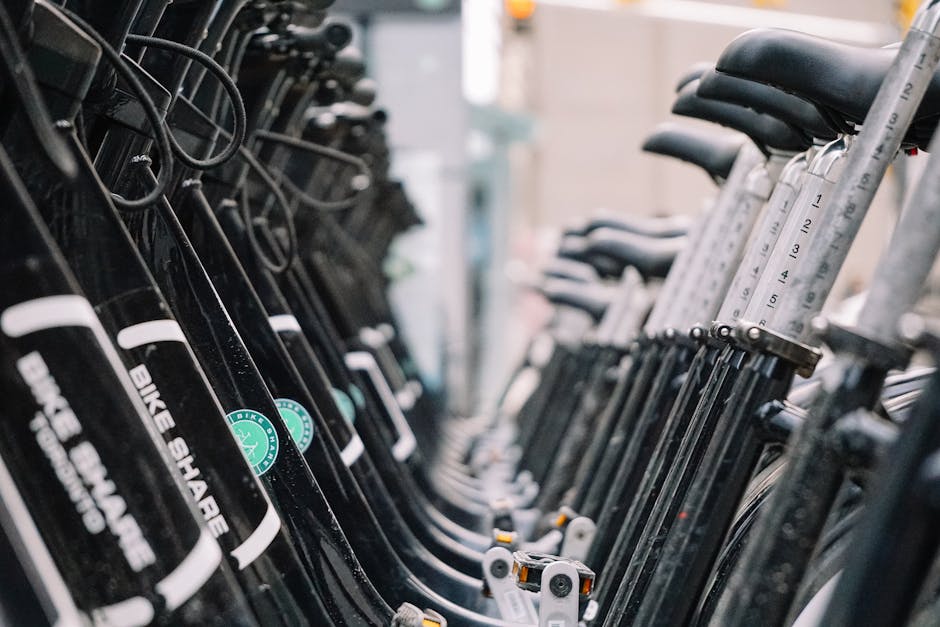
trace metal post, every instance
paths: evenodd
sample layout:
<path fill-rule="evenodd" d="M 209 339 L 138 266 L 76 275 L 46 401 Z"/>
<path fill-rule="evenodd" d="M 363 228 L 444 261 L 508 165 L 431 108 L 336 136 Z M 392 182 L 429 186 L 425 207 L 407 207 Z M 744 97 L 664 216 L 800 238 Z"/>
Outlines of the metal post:
<path fill-rule="evenodd" d="M 880 259 L 856 326 L 859 332 L 883 343 L 893 346 L 897 341 L 897 325 L 902 315 L 908 312 L 917 302 L 940 247 L 940 158 L 935 151 L 940 151 L 940 134 L 935 134 L 930 146 L 931 156 L 919 181 L 901 215 L 887 250 Z"/>
<path fill-rule="evenodd" d="M 796 156 L 787 164 L 776 185 L 759 224 L 755 228 L 752 240 L 730 286 L 715 321 L 724 324 L 734 324 L 741 317 L 754 294 L 760 279 L 770 259 L 776 243 L 788 219 L 802 185 L 810 163 L 816 152 L 815 147 Z"/>
<path fill-rule="evenodd" d="M 681 328 L 688 325 L 690 320 L 695 318 L 697 313 L 693 309 L 702 282 L 703 274 L 711 265 L 710 261 L 715 250 L 719 249 L 737 214 L 746 188 L 747 178 L 754 166 L 763 161 L 765 157 L 754 144 L 748 142 L 741 149 L 702 234 L 701 241 L 690 261 L 676 294 L 675 306 L 670 308 L 670 315 L 663 320 L 663 327 Z M 653 329 L 654 333 L 662 329 Z"/>
<path fill-rule="evenodd" d="M 895 59 L 867 115 L 862 129 L 847 154 L 844 172 L 821 216 L 820 230 L 813 239 L 810 249 L 794 275 L 790 295 L 781 303 L 778 314 L 779 330 L 797 340 L 805 340 L 809 330 L 808 320 L 821 310 L 877 189 L 897 151 L 940 60 L 940 39 L 936 35 L 940 26 L 940 5 L 937 0 L 930 0 L 923 4 Z"/>
<path fill-rule="evenodd" d="M 748 174 L 743 190 L 738 199 L 732 220 L 719 234 L 707 266 L 703 266 L 696 283 L 697 289 L 686 312 L 687 317 L 679 328 L 690 328 L 694 325 L 710 323 L 714 319 L 720 304 L 724 298 L 737 269 L 756 222 L 772 193 L 783 169 L 793 153 L 771 155 L 766 162 L 756 164 Z"/>
<path fill-rule="evenodd" d="M 712 216 L 713 207 L 707 207 L 698 217 L 689 232 L 686 245 L 677 255 L 661 287 L 652 310 L 644 327 L 644 332 L 651 337 L 664 328 L 666 321 L 672 314 L 672 310 L 679 305 L 677 301 L 680 288 L 691 265 L 692 259 L 696 257 L 704 242 L 705 232 Z"/>
<path fill-rule="evenodd" d="M 741 319 L 776 331 L 775 320 L 781 303 L 794 288 L 794 277 L 800 261 L 806 257 L 811 239 L 821 224 L 821 214 L 842 171 L 838 166 L 843 162 L 849 138 L 842 138 L 829 143 L 818 152 L 812 161 L 790 215 L 774 246 L 760 281 Z"/>

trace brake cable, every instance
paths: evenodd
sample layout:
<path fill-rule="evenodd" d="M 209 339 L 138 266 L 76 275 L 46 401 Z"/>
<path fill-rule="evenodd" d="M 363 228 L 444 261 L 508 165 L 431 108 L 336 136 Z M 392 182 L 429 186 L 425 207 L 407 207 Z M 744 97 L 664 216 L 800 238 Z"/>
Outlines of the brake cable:
<path fill-rule="evenodd" d="M 160 165 L 154 188 L 141 198 L 129 200 L 116 193 L 110 192 L 116 205 L 125 210 L 139 211 L 147 208 L 159 200 L 166 190 L 172 178 L 172 150 L 165 122 L 156 107 L 155 103 L 140 80 L 132 72 L 129 65 L 104 37 L 85 21 L 72 11 L 63 7 L 58 7 L 70 20 L 101 47 L 103 54 L 136 94 L 155 136 L 155 145 Z"/>
<path fill-rule="evenodd" d="M 29 63 L 19 43 L 15 27 L 5 7 L 0 2 L 0 59 L 18 98 L 26 104 L 23 109 L 37 140 L 57 169 L 70 179 L 77 175 L 77 163 L 60 136 L 53 132 L 54 124 L 39 91 Z"/>
<path fill-rule="evenodd" d="M 225 164 L 236 155 L 245 138 L 247 127 L 247 117 L 243 100 L 236 84 L 221 65 L 208 55 L 201 51 L 186 45 L 174 41 L 156 37 L 131 34 L 127 36 L 127 41 L 153 48 L 159 48 L 182 55 L 195 62 L 202 64 L 207 71 L 217 78 L 228 96 L 232 106 L 234 122 L 234 128 L 231 134 L 227 134 L 230 142 L 219 155 L 202 160 L 194 158 L 183 150 L 170 130 L 168 136 L 173 154 L 185 165 L 193 169 L 206 170 Z"/>
<path fill-rule="evenodd" d="M 250 245 L 264 266 L 274 274 L 279 275 L 287 271 L 294 262 L 298 252 L 297 235 L 290 206 L 284 194 L 269 172 L 246 147 L 241 146 L 238 150 L 239 155 L 245 163 L 271 191 L 282 211 L 287 232 L 287 247 L 284 253 L 284 261 L 279 264 L 271 260 L 270 256 L 263 250 L 254 232 L 247 189 L 244 184 L 239 192 L 240 212 L 246 228 Z"/>
<path fill-rule="evenodd" d="M 365 180 L 361 187 L 355 190 L 354 194 L 343 199 L 330 201 L 314 198 L 301 189 L 285 175 L 281 180 L 302 205 L 324 211 L 335 211 L 350 208 L 358 201 L 362 193 L 369 188 L 372 178 L 371 170 L 363 159 L 343 151 L 279 133 L 262 130 L 258 130 L 253 133 L 253 137 L 263 141 L 275 143 L 351 165 L 359 169 L 359 173 Z"/>

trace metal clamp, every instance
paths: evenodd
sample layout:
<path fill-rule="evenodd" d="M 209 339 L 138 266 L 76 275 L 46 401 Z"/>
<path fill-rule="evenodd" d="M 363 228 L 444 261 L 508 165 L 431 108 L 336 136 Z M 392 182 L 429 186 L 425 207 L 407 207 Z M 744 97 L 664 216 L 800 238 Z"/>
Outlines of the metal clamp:
<path fill-rule="evenodd" d="M 749 349 L 773 354 L 794 365 L 797 374 L 805 378 L 811 376 L 823 353 L 817 348 L 807 345 L 745 320 L 740 320 L 735 330 L 735 339 L 745 347 Z"/>
<path fill-rule="evenodd" d="M 728 343 L 734 340 L 734 327 L 735 326 L 718 321 L 714 321 L 709 330 L 709 337 L 722 343 Z"/>
<path fill-rule="evenodd" d="M 408 459 L 417 447 L 417 441 L 399 405 L 374 356 L 370 353 L 364 351 L 348 352 L 344 358 L 346 366 L 352 370 L 363 371 L 367 373 L 398 433 L 398 441 L 393 445 L 392 450 L 393 455 L 397 461 L 404 461 Z"/>

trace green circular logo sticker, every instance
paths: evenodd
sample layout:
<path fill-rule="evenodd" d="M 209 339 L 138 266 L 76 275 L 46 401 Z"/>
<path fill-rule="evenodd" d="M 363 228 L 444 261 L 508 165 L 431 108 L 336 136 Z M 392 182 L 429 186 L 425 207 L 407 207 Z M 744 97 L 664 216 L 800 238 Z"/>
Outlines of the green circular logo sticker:
<path fill-rule="evenodd" d="M 267 417 L 256 411 L 248 409 L 240 409 L 227 414 L 227 418 L 235 435 L 242 447 L 244 455 L 253 469 L 256 475 L 260 476 L 269 470 L 276 460 L 279 447 L 279 440 L 273 425 Z"/>
<path fill-rule="evenodd" d="M 300 404 L 292 400 L 280 398 L 275 400 L 276 405 L 284 422 L 288 429 L 294 441 L 302 453 L 308 449 L 313 439 L 314 431 L 314 425 L 312 417 L 308 411 Z"/>
<path fill-rule="evenodd" d="M 354 422 L 356 415 L 356 409 L 350 396 L 337 388 L 333 388 L 332 390 L 334 401 L 344 418 L 351 424 Z"/>
<path fill-rule="evenodd" d="M 351 384 L 349 387 L 349 395 L 354 400 L 355 406 L 361 409 L 365 408 L 365 398 L 363 394 L 360 389 L 356 386 Z"/>

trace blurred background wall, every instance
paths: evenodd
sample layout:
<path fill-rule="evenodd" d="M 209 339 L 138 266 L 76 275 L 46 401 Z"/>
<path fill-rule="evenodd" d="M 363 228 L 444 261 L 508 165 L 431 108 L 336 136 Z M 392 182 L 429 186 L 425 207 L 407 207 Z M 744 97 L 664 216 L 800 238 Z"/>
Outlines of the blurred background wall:
<path fill-rule="evenodd" d="M 448 385 L 452 410 L 467 413 L 491 407 L 534 330 L 544 321 L 548 308 L 525 286 L 556 243 L 560 228 L 601 210 L 637 214 L 695 213 L 715 190 L 713 183 L 693 167 L 640 153 L 639 146 L 656 124 L 669 120 L 676 79 L 696 61 L 714 61 L 734 36 L 755 27 L 789 28 L 863 46 L 881 46 L 897 40 L 914 4 L 905 0 L 633 0 L 341 0 L 337 3 L 360 25 L 360 39 L 390 115 L 389 131 L 396 155 L 396 172 L 405 182 L 428 226 L 400 241 L 395 262 L 397 304 L 420 363 L 432 381 Z M 868 277 L 890 230 L 899 190 L 888 184 L 881 190 L 834 294 L 847 295 Z"/>

